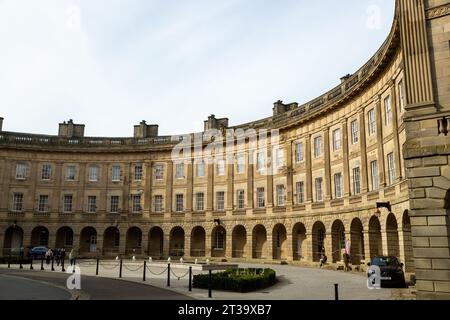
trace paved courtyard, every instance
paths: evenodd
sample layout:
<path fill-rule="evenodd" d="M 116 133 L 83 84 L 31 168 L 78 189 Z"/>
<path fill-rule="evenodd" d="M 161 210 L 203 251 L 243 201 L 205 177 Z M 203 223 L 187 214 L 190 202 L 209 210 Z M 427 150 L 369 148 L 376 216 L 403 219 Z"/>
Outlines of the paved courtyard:
<path fill-rule="evenodd" d="M 369 290 L 366 285 L 366 277 L 364 273 L 350 273 L 312 268 L 284 265 L 277 265 L 239 264 L 240 267 L 257 267 L 265 268 L 270 267 L 276 271 L 279 282 L 273 287 L 251 293 L 238 293 L 213 291 L 213 299 L 234 300 L 334 300 L 334 283 L 339 284 L 339 298 L 343 300 L 383 300 L 393 298 L 391 289 Z M 167 266 L 163 264 L 148 264 L 146 274 L 146 282 L 142 282 L 143 270 L 143 262 L 123 261 L 122 280 L 148 285 L 163 289 L 167 289 L 175 293 L 182 294 L 178 297 L 183 300 L 183 295 L 196 299 L 208 299 L 208 290 L 195 289 L 191 292 L 188 291 L 188 273 L 187 264 L 171 263 L 171 286 L 167 288 Z M 99 267 L 99 278 L 119 279 L 119 261 L 102 261 Z M 96 268 L 96 261 L 88 260 L 76 262 L 83 276 L 95 276 Z M 46 271 L 40 271 L 40 264 L 35 263 L 34 268 L 40 273 L 46 272 L 51 273 L 49 266 L 44 265 Z M 24 270 L 18 270 L 20 266 L 12 265 L 11 269 L 21 272 L 28 271 L 30 265 L 24 266 Z M 52 273 L 61 273 L 61 268 L 55 265 L 56 271 Z M 90 278 L 84 278 L 81 285 L 87 281 L 91 281 Z M 1 265 L 0 268 L 6 269 L 7 265 Z M 203 271 L 193 271 L 195 275 Z"/>

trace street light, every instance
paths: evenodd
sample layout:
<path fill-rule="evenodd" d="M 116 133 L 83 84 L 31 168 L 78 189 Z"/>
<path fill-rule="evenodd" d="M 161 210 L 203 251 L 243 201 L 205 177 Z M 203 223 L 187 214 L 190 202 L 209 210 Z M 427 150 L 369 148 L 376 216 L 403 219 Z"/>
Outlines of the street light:
<path fill-rule="evenodd" d="M 380 208 L 386 208 L 390 214 L 392 211 L 392 210 L 390 202 L 377 202 L 377 210 L 375 211 L 375 215 L 379 218 L 381 217 L 381 213 Z"/>

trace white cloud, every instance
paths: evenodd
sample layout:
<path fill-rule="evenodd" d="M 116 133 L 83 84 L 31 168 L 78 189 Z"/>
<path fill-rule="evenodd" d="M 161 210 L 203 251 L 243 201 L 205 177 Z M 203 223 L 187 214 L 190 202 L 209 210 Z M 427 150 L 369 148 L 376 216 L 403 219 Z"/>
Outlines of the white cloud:
<path fill-rule="evenodd" d="M 174 134 L 201 130 L 203 122 L 210 113 L 229 118 L 232 125 L 270 116 L 273 101 L 279 100 L 304 102 L 331 88 L 343 74 L 355 71 L 377 48 L 385 38 L 390 27 L 390 19 L 381 19 L 383 27 L 375 32 L 367 30 L 367 7 L 373 3 L 384 9 L 380 12 L 391 12 L 393 0 L 361 1 L 349 0 L 348 10 L 341 9 L 345 3 L 330 2 L 326 4 L 330 12 L 319 10 L 323 4 L 289 0 L 267 3 L 238 0 L 218 1 L 166 1 L 112 0 L 108 1 L 66 0 L 24 1 L 4 0 L 0 2 L 0 116 L 5 117 L 4 130 L 56 134 L 57 123 L 72 118 L 77 122 L 86 123 L 86 134 L 98 136 L 131 136 L 133 125 L 144 119 L 151 123 L 159 123 L 162 134 Z"/>

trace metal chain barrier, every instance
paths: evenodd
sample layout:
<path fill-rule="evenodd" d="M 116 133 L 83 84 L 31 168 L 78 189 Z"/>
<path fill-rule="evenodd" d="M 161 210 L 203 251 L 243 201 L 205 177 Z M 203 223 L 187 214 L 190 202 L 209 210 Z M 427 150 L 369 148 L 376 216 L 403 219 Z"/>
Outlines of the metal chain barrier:
<path fill-rule="evenodd" d="M 149 267 L 148 266 L 146 267 L 148 271 L 152 274 L 156 276 L 159 276 L 165 273 L 168 269 L 167 267 L 160 273 L 156 273 L 151 271 Z"/>
<path fill-rule="evenodd" d="M 95 260 L 94 262 L 86 261 L 81 261 L 83 262 L 78 262 L 78 265 L 87 265 L 92 266 L 96 265 L 96 264 Z"/>
<path fill-rule="evenodd" d="M 171 267 L 171 273 L 177 278 L 178 278 L 179 281 L 180 279 L 185 277 L 189 274 L 189 270 L 182 276 L 178 276 L 173 270 Z"/>
<path fill-rule="evenodd" d="M 109 267 L 106 266 L 108 265 L 103 262 L 100 262 L 100 264 L 103 268 L 108 270 L 112 270 L 118 267 L 119 267 L 120 263 L 120 262 L 115 265 L 112 267 L 109 266 Z"/>
<path fill-rule="evenodd" d="M 129 271 L 134 272 L 138 271 L 143 268 L 143 265 L 142 265 L 135 269 L 131 269 L 125 264 L 123 264 L 123 267 Z"/>

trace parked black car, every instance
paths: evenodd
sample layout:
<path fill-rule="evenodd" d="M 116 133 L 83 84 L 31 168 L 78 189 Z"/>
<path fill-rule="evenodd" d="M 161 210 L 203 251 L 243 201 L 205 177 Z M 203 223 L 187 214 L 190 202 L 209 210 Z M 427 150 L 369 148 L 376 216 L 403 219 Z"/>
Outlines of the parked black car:
<path fill-rule="evenodd" d="M 381 273 L 381 287 L 390 288 L 406 288 L 406 284 L 405 277 L 403 269 L 404 264 L 400 262 L 397 257 L 389 256 L 377 256 L 372 259 L 371 263 L 368 263 L 369 266 L 379 266 Z"/>
<path fill-rule="evenodd" d="M 35 247 L 33 248 L 32 248 L 29 254 L 30 254 L 30 258 L 31 257 L 34 259 L 44 259 L 45 257 L 45 255 L 48 250 L 48 248 L 44 247 Z"/>

